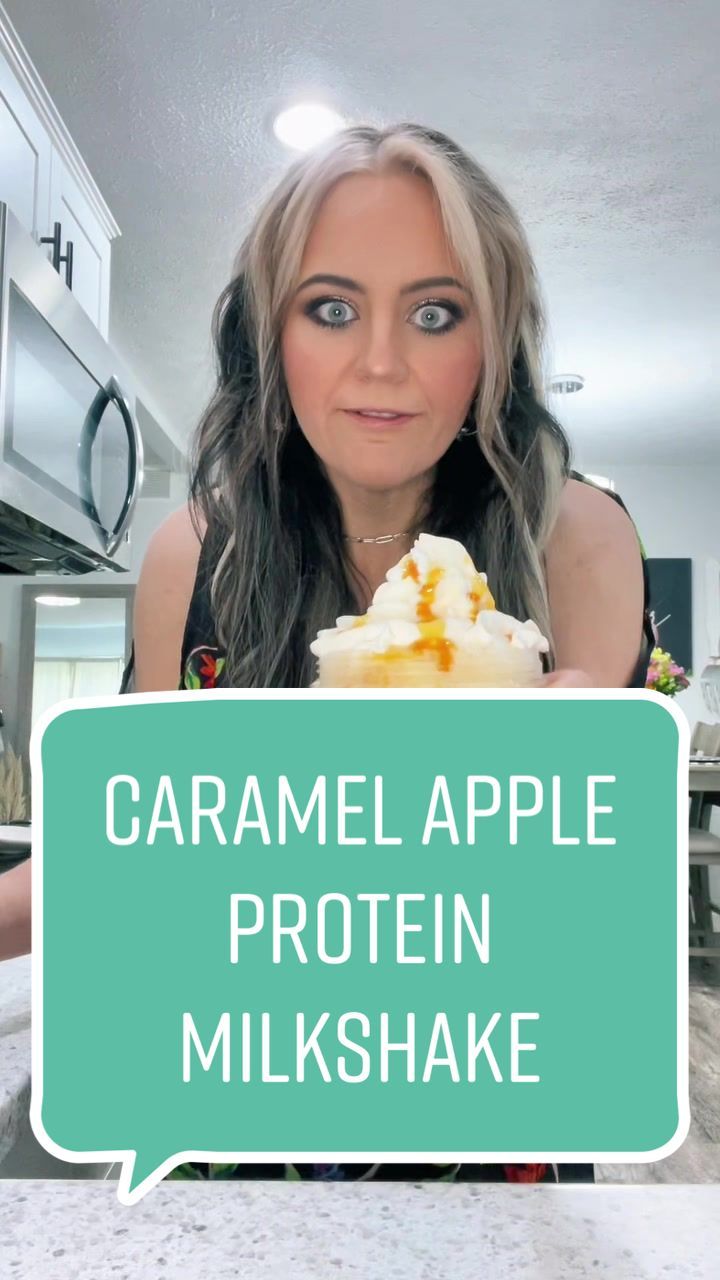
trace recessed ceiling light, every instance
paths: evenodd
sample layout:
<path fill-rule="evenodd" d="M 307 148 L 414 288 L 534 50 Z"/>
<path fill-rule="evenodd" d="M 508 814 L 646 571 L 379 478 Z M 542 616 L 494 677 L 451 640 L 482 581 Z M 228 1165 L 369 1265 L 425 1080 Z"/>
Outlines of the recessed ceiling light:
<path fill-rule="evenodd" d="M 44 595 L 36 596 L 36 603 L 45 605 L 61 607 L 80 605 L 82 598 L 67 596 Z"/>
<path fill-rule="evenodd" d="M 345 120 L 336 112 L 323 104 L 298 104 L 283 111 L 273 121 L 273 132 L 280 142 L 295 150 L 306 151 L 321 143 L 344 126 Z"/>
<path fill-rule="evenodd" d="M 552 375 L 548 385 L 549 391 L 553 394 L 570 394 L 578 392 L 584 387 L 585 380 L 581 375 L 571 374 Z"/>

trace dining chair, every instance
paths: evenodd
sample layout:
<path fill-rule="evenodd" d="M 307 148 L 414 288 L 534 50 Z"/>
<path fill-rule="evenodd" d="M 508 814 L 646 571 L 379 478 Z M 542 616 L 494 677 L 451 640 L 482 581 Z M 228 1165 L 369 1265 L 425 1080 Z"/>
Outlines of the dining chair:
<path fill-rule="evenodd" d="M 720 932 L 714 929 L 713 913 L 720 917 L 720 906 L 713 902 L 710 895 L 709 870 L 711 866 L 720 866 L 720 838 L 707 830 L 691 827 L 689 834 L 689 849 L 690 911 L 689 936 L 690 941 L 689 952 L 691 956 L 720 957 Z"/>
<path fill-rule="evenodd" d="M 691 736 L 690 751 L 691 756 L 700 753 L 708 756 L 720 755 L 720 724 L 709 724 L 705 722 L 699 721 L 695 725 Z"/>

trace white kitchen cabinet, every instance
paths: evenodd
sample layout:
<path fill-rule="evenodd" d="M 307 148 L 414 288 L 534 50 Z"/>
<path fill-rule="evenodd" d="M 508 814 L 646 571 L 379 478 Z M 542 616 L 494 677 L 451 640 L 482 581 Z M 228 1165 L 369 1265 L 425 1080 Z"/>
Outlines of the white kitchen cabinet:
<path fill-rule="evenodd" d="M 9 205 L 20 221 L 36 239 L 46 234 L 49 220 L 52 144 L 45 128 L 29 101 L 5 58 L 0 55 L 0 199 Z"/>
<path fill-rule="evenodd" d="M 68 241 L 72 244 L 72 291 L 104 337 L 108 337 L 110 290 L 111 242 L 120 232 L 101 194 L 1 4 L 0 5 L 0 197 L 37 241 L 53 237 L 55 222 L 60 224 L 60 258 L 66 257 Z M 59 263 L 61 277 L 67 281 L 67 263 Z M 43 245 L 49 259 L 53 261 L 53 244 Z"/>
<path fill-rule="evenodd" d="M 68 242 L 72 243 L 72 291 L 105 338 L 108 333 L 111 243 L 98 217 L 78 184 L 66 167 L 57 149 L 53 147 L 51 168 L 49 234 L 53 234 L 54 223 L 59 222 L 61 230 L 61 256 L 68 253 Z M 64 262 L 60 268 L 63 278 L 67 279 L 67 267 Z M 52 246 L 47 245 L 49 256 L 52 257 Z"/>

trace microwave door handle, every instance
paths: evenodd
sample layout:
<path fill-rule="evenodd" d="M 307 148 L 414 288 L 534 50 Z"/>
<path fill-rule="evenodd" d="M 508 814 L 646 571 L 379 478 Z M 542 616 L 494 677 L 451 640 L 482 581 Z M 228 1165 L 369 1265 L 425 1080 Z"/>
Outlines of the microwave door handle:
<path fill-rule="evenodd" d="M 78 470 L 79 492 L 85 514 L 97 525 L 101 525 L 100 517 L 96 506 L 92 486 L 92 449 L 102 416 L 109 402 L 105 389 L 101 387 L 96 393 L 84 420 L 80 435 L 78 450 Z"/>
<path fill-rule="evenodd" d="M 80 437 L 78 463 L 81 496 L 86 513 L 97 525 L 102 526 L 92 490 L 91 452 L 103 414 L 111 401 L 115 403 L 120 413 L 128 436 L 131 478 L 120 515 L 113 531 L 106 538 L 106 554 L 113 555 L 119 546 L 130 523 L 139 496 L 143 470 L 143 453 L 141 436 L 122 389 L 116 378 L 112 376 L 105 386 L 98 389 L 83 424 Z"/>
<path fill-rule="evenodd" d="M 121 386 L 115 378 L 111 377 L 106 387 L 106 392 L 115 402 L 121 414 L 128 438 L 131 474 L 128 489 L 119 518 L 112 534 L 108 541 L 108 554 L 113 555 L 121 543 L 130 524 L 138 500 L 143 478 L 143 449 L 140 431 Z"/>

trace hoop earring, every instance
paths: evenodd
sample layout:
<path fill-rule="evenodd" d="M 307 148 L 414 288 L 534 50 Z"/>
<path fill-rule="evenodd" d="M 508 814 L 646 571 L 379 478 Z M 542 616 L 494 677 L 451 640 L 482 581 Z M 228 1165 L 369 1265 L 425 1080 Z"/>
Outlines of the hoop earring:
<path fill-rule="evenodd" d="M 470 414 L 456 435 L 456 439 L 460 440 L 476 434 L 476 425 L 470 422 Z M 511 411 L 514 394 L 514 388 L 511 381 L 503 407 L 502 414 L 503 418 L 507 419 Z"/>
<path fill-rule="evenodd" d="M 476 392 L 465 420 L 456 435 L 456 440 L 460 440 L 477 434 L 477 430 L 473 415 L 476 408 L 479 389 Z"/>
<path fill-rule="evenodd" d="M 299 426 L 294 410 L 290 410 L 289 419 L 286 423 L 281 417 L 276 418 L 273 423 L 272 429 L 274 433 L 279 435 L 287 432 L 288 435 Z"/>

